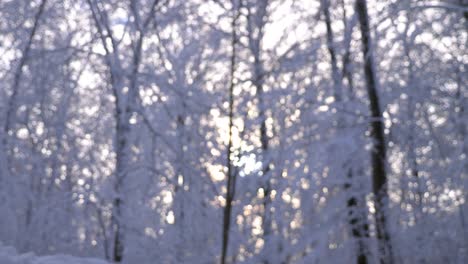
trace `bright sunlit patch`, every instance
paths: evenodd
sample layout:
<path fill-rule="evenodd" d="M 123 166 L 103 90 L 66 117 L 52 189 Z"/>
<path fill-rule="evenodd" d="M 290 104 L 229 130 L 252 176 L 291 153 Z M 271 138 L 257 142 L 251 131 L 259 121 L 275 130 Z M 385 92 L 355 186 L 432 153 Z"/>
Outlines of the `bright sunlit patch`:
<path fill-rule="evenodd" d="M 184 184 L 184 177 L 182 175 L 178 175 L 177 182 L 179 186 L 180 184 L 180 186 Z"/>
<path fill-rule="evenodd" d="M 172 225 L 173 224 L 175 223 L 175 216 L 173 212 L 174 211 L 169 211 L 166 217 L 166 221 L 167 223 Z"/>
<path fill-rule="evenodd" d="M 208 168 L 209 173 L 211 177 L 214 181 L 222 181 L 225 179 L 224 166 L 220 165 L 209 165 Z"/>
<path fill-rule="evenodd" d="M 322 105 L 318 107 L 318 111 L 321 112 L 327 112 L 329 110 L 329 106 L 327 105 Z"/>
<path fill-rule="evenodd" d="M 162 194 L 163 198 L 162 199 L 163 203 L 167 204 L 171 204 L 173 201 L 173 197 L 171 192 L 169 191 L 163 191 Z"/>
<path fill-rule="evenodd" d="M 265 192 L 263 188 L 259 188 L 257 192 L 257 197 L 261 199 L 264 198 L 265 194 Z"/>
<path fill-rule="evenodd" d="M 260 216 L 255 216 L 255 217 L 252 223 L 252 234 L 255 235 L 260 235 L 262 232 L 262 226 L 261 228 L 262 222 L 262 217 Z"/>
<path fill-rule="evenodd" d="M 249 155 L 245 155 L 241 157 L 239 161 L 234 165 L 236 165 L 242 168 L 242 170 L 240 174 L 240 176 L 245 176 L 250 174 L 261 169 L 262 165 L 262 163 L 256 160 L 256 155 L 252 153 Z"/>
<path fill-rule="evenodd" d="M 291 195 L 286 191 L 284 191 L 281 196 L 281 197 L 283 200 L 284 201 L 287 203 L 290 203 L 291 201 Z"/>
<path fill-rule="evenodd" d="M 84 179 L 78 179 L 77 183 L 79 184 L 77 185 L 83 186 L 85 182 Z"/>
<path fill-rule="evenodd" d="M 36 134 L 40 136 L 43 135 L 45 129 L 44 124 L 43 122 L 38 122 L 36 126 Z"/>
<path fill-rule="evenodd" d="M 446 211 L 452 211 L 456 209 L 459 206 L 465 203 L 464 198 L 463 191 L 460 189 L 453 189 L 445 188 L 443 193 L 438 197 L 438 203 L 439 207 Z"/>
<path fill-rule="evenodd" d="M 21 128 L 17 130 L 16 136 L 20 139 L 27 139 L 29 137 L 29 133 L 27 128 Z"/>
<path fill-rule="evenodd" d="M 293 198 L 292 198 L 291 202 L 292 208 L 297 209 L 299 209 L 301 204 L 301 203 L 300 199 L 299 199 L 295 197 Z"/>
<path fill-rule="evenodd" d="M 326 104 L 330 104 L 334 102 L 335 102 L 335 98 L 332 96 L 328 96 L 330 97 L 325 98 L 325 102 Z"/>
<path fill-rule="evenodd" d="M 218 197 L 217 195 L 217 199 L 220 205 L 224 207 L 226 204 L 226 200 L 223 196 L 219 195 Z"/>
<path fill-rule="evenodd" d="M 244 207 L 243 214 L 246 216 L 248 216 L 252 214 L 252 212 L 253 206 L 249 204 L 245 206 Z"/>

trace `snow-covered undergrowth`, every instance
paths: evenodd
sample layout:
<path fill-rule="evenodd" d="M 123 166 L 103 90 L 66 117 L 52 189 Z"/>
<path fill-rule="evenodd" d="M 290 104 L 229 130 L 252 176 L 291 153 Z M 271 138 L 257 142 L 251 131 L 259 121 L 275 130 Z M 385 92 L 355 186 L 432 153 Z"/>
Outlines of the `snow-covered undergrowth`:
<path fill-rule="evenodd" d="M 89 258 L 82 258 L 65 255 L 38 256 L 32 253 L 19 254 L 13 247 L 5 246 L 0 242 L 0 264 L 108 264 L 108 262 L 102 260 Z"/>

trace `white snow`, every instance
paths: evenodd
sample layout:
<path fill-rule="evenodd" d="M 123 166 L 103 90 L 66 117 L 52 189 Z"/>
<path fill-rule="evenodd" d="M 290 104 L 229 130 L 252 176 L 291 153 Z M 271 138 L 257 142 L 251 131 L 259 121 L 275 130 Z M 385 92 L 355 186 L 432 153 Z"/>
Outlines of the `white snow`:
<path fill-rule="evenodd" d="M 82 258 L 65 255 L 38 256 L 32 253 L 19 254 L 13 247 L 5 246 L 4 247 L 0 241 L 0 264 L 110 264 L 103 260 L 96 259 L 90 258 Z"/>

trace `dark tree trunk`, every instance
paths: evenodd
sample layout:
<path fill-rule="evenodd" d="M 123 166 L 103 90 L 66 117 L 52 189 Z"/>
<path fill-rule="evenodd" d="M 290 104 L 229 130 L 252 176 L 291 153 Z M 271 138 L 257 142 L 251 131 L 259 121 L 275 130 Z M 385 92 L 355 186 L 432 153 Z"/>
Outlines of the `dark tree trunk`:
<path fill-rule="evenodd" d="M 232 154 L 233 142 L 232 135 L 233 133 L 234 119 L 234 76 L 236 69 L 236 56 L 237 34 L 236 28 L 238 19 L 240 14 L 239 9 L 240 8 L 236 0 L 232 0 L 232 4 L 233 8 L 231 25 L 232 29 L 231 41 L 232 51 L 230 65 L 229 101 L 229 136 L 226 157 L 227 176 L 226 197 L 225 202 L 226 202 L 223 213 L 222 245 L 221 260 L 221 264 L 225 264 L 227 260 L 228 247 L 229 243 L 229 234 L 231 222 L 232 208 L 232 204 L 235 195 L 236 173 L 234 170 L 231 158 Z"/>
<path fill-rule="evenodd" d="M 350 232 L 357 244 L 356 263 L 361 264 L 367 264 L 367 254 L 368 250 L 364 240 L 368 237 L 368 226 L 366 216 L 362 207 L 366 208 L 363 199 L 358 199 L 353 189 L 353 185 L 356 181 L 353 176 L 353 169 L 348 169 L 346 182 L 343 188 L 350 194 L 347 201 L 348 221 L 350 228 Z M 322 0 L 321 4 L 325 21 L 327 36 L 326 34 L 328 52 L 330 56 L 331 70 L 331 76 L 333 80 L 334 88 L 334 96 L 338 104 L 342 101 L 342 87 L 344 74 L 348 78 L 349 86 L 352 87 L 351 74 L 345 70 L 349 59 L 349 55 L 348 51 L 346 52 L 343 65 L 343 75 L 340 74 L 337 62 L 337 57 L 330 12 L 330 0 Z M 344 120 L 338 113 L 337 116 L 337 129 L 340 129 Z"/>
<path fill-rule="evenodd" d="M 123 111 L 120 110 L 118 98 L 116 100 L 116 118 L 117 122 L 116 127 L 116 168 L 115 172 L 116 176 L 116 181 L 114 187 L 114 191 L 117 197 L 115 198 L 113 203 L 114 237 L 113 260 L 115 262 L 121 262 L 123 258 L 124 246 L 124 234 L 122 226 L 122 209 L 123 205 L 122 194 L 123 194 L 122 189 L 124 186 L 124 182 L 129 164 L 129 149 L 130 141 L 129 143 L 130 127 L 129 119 L 131 115 L 131 108 L 128 104 Z"/>
<path fill-rule="evenodd" d="M 372 172 L 373 190 L 375 198 L 375 212 L 377 236 L 379 246 L 380 262 L 385 264 L 389 263 L 393 263 L 393 258 L 390 235 L 387 228 L 386 209 L 386 203 L 388 202 L 386 164 L 386 148 L 382 113 L 379 102 L 379 97 L 377 89 L 376 73 L 375 72 L 373 62 L 369 21 L 367 9 L 367 5 L 365 0 L 356 0 L 356 11 L 358 16 L 361 32 L 362 49 L 364 60 L 364 66 L 365 78 L 369 102 L 369 106 L 372 119 L 370 123 L 371 135 L 374 144 L 371 154 Z"/>

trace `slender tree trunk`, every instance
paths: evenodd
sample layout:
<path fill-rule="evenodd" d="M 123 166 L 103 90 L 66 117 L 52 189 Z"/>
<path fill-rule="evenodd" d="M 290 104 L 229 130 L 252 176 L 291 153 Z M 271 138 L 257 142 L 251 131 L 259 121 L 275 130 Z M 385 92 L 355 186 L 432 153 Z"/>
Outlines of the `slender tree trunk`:
<path fill-rule="evenodd" d="M 255 14 L 249 6 L 247 19 L 249 43 L 249 48 L 254 58 L 253 65 L 253 84 L 256 89 L 256 93 L 258 116 L 260 123 L 260 144 L 262 167 L 261 172 L 263 193 L 264 195 L 262 203 L 263 210 L 262 223 L 262 234 L 264 242 L 263 251 L 261 255 L 262 263 L 266 264 L 269 263 L 267 249 L 274 247 L 271 245 L 272 225 L 271 205 L 272 207 L 271 191 L 273 190 L 271 178 L 271 171 L 272 165 L 271 158 L 269 154 L 270 144 L 267 129 L 267 118 L 264 89 L 264 80 L 265 74 L 264 65 L 262 59 L 262 41 L 264 34 L 264 27 L 266 22 L 267 10 L 269 0 L 261 0 L 252 4 L 255 8 Z"/>
<path fill-rule="evenodd" d="M 413 204 L 415 209 L 414 211 L 415 225 L 419 227 L 421 230 L 417 236 L 417 240 L 423 249 L 425 241 L 424 238 L 425 230 L 423 206 L 423 198 L 422 183 L 420 177 L 420 173 L 418 159 L 416 150 L 417 146 L 416 141 L 415 134 L 417 130 L 416 121 L 418 108 L 415 105 L 413 91 L 416 87 L 413 61 L 410 55 L 411 51 L 408 41 L 409 36 L 408 35 L 410 24 L 413 22 L 410 9 L 408 5 L 408 10 L 406 15 L 407 21 L 404 32 L 403 46 L 405 57 L 408 63 L 408 78 L 407 82 L 408 94 L 407 110 L 408 114 L 408 157 L 408 162 L 410 170 L 410 175 L 411 179 L 416 185 L 416 190 L 409 190 L 414 193 L 414 197 Z M 419 259 L 420 264 L 426 262 L 424 254 Z"/>
<path fill-rule="evenodd" d="M 23 73 L 23 69 L 27 62 L 33 41 L 34 37 L 36 34 L 37 29 L 39 25 L 39 21 L 41 17 L 45 7 L 47 0 L 42 0 L 37 13 L 35 17 L 33 26 L 29 35 L 28 40 L 20 58 L 19 64 L 14 74 L 12 89 L 12 93 L 8 101 L 8 104 L 4 127 L 4 132 L 6 136 L 11 127 L 12 119 L 16 112 L 16 97 L 18 96 L 19 88 Z"/>
<path fill-rule="evenodd" d="M 461 69 L 458 70 L 457 77 L 457 83 L 456 102 L 455 104 L 458 108 L 458 113 L 457 118 L 459 121 L 458 125 L 458 130 L 459 140 L 462 145 L 461 150 L 462 154 L 465 158 L 464 166 L 462 167 L 460 177 L 462 181 L 463 179 L 462 175 L 466 175 L 468 172 L 468 164 L 467 160 L 468 150 L 468 142 L 466 138 L 467 130 L 467 122 L 466 105 L 464 102 L 467 100 L 463 93 L 463 75 L 464 69 L 467 65 L 461 65 Z M 464 240 L 463 242 L 466 248 L 468 248 L 468 229 L 467 222 L 465 216 L 465 212 L 466 204 L 460 201 L 458 208 L 461 226 L 463 231 L 464 236 Z M 468 195 L 466 192 L 464 196 L 465 201 L 468 200 Z M 468 23 L 468 16 L 467 18 L 467 25 Z M 467 16 L 468 12 L 465 12 Z M 465 5 L 468 6 L 468 3 Z"/>
<path fill-rule="evenodd" d="M 468 8 L 468 1 L 466 0 L 458 0 L 459 4 L 464 8 Z M 468 29 L 468 11 L 464 11 L 463 14 L 465 20 L 465 24 L 467 27 Z"/>
<path fill-rule="evenodd" d="M 345 48 L 345 53 L 342 59 L 342 74 L 341 78 L 347 80 L 348 84 L 348 90 L 346 94 L 351 101 L 354 97 L 354 84 L 351 67 L 351 37 L 354 25 L 353 21 L 351 19 L 351 24 L 346 20 L 348 19 L 346 10 L 345 1 L 341 0 L 341 4 L 343 15 L 344 36 Z"/>
<path fill-rule="evenodd" d="M 123 216 L 122 207 L 124 206 L 123 201 L 123 191 L 124 183 L 130 162 L 129 151 L 130 144 L 129 140 L 131 131 L 129 120 L 131 113 L 130 107 L 127 101 L 127 106 L 122 110 L 118 103 L 120 101 L 116 98 L 116 164 L 116 168 L 115 172 L 116 176 L 116 181 L 114 187 L 115 196 L 113 204 L 114 234 L 113 261 L 117 262 L 121 262 L 123 258 L 124 246 L 124 233 L 122 221 Z"/>
<path fill-rule="evenodd" d="M 101 9 L 95 1 L 91 0 L 87 0 L 89 6 L 99 34 L 104 49 L 106 53 L 105 59 L 110 72 L 111 84 L 115 100 L 116 140 L 116 156 L 115 177 L 113 207 L 113 215 L 112 219 L 114 232 L 113 252 L 112 257 L 114 262 L 121 262 L 123 258 L 124 248 L 124 230 L 122 222 L 124 201 L 123 196 L 124 181 L 131 165 L 130 150 L 131 125 L 129 120 L 133 112 L 137 110 L 138 94 L 139 85 L 138 80 L 139 69 L 142 58 L 142 48 L 145 35 L 155 14 L 154 13 L 160 0 L 153 0 L 148 16 L 142 21 L 138 12 L 137 2 L 133 1 L 130 2 L 130 9 L 134 18 L 135 28 L 138 33 L 133 52 L 131 74 L 128 79 L 129 83 L 129 88 L 127 92 L 124 91 L 124 80 L 123 71 L 119 56 L 119 45 L 112 34 L 112 30 L 109 25 L 108 16 L 105 9 Z"/>
<path fill-rule="evenodd" d="M 363 202 L 356 195 L 353 186 L 356 180 L 353 176 L 353 169 L 348 169 L 346 183 L 343 188 L 350 194 L 347 201 L 348 215 L 348 222 L 350 226 L 350 231 L 357 244 L 356 263 L 361 264 L 365 264 L 368 262 L 366 252 L 369 252 L 363 239 L 368 237 L 368 226 L 366 216 L 361 208 Z M 342 102 L 342 96 L 343 76 L 341 77 L 337 63 L 337 58 L 331 19 L 330 12 L 330 0 L 322 0 L 321 5 L 324 15 L 327 35 L 327 46 L 330 57 L 331 69 L 331 76 L 333 80 L 334 88 L 334 96 L 337 103 Z M 345 55 L 343 67 L 343 75 L 347 72 L 346 67 L 349 56 L 348 51 Z M 338 113 L 337 116 L 337 130 L 339 130 L 344 120 Z M 350 73 L 347 73 L 348 82 L 351 88 L 352 84 Z"/>
<path fill-rule="evenodd" d="M 8 195 L 3 196 L 1 189 L 3 187 L 9 188 L 9 182 L 12 178 L 11 171 L 11 157 L 9 153 L 10 148 L 9 141 L 10 133 L 15 121 L 17 109 L 17 98 L 19 93 L 20 85 L 23 75 L 23 70 L 27 63 L 29 58 L 29 54 L 43 13 L 47 2 L 47 0 L 42 0 L 35 15 L 33 25 L 22 53 L 17 67 L 14 72 L 13 81 L 11 88 L 11 94 L 7 100 L 6 112 L 4 118 L 0 135 L 0 203 L 4 203 L 5 200 L 8 201 Z M 29 198 L 26 207 L 25 226 L 23 227 L 26 232 L 28 232 L 33 212 L 32 202 Z M 24 242 L 24 247 L 27 248 L 30 242 L 29 240 Z"/>
<path fill-rule="evenodd" d="M 187 163 L 185 156 L 185 151 L 184 147 L 186 143 L 185 126 L 186 105 L 183 101 L 180 106 L 182 113 L 177 115 L 177 119 L 176 132 L 178 140 L 177 155 L 176 183 L 174 189 L 174 209 L 175 221 L 174 226 L 177 230 L 177 236 L 178 236 L 176 245 L 177 249 L 177 254 L 175 257 L 178 263 L 185 263 L 185 259 L 186 255 L 185 252 L 187 236 L 185 222 L 186 197 L 190 189 L 186 190 L 184 186 L 189 186 L 186 180 L 186 169 Z"/>
<path fill-rule="evenodd" d="M 371 135 L 374 145 L 371 154 L 372 172 L 373 190 L 375 198 L 375 209 L 376 227 L 380 258 L 380 262 L 385 264 L 394 263 L 390 236 L 387 225 L 386 211 L 388 203 L 388 191 L 386 167 L 386 147 L 382 116 L 377 88 L 376 74 L 373 62 L 372 46 L 367 8 L 367 4 L 365 0 L 356 0 L 356 11 L 358 15 L 361 32 L 362 49 L 364 60 L 364 71 L 370 110 L 372 119 L 370 123 Z"/>
<path fill-rule="evenodd" d="M 46 6 L 48 0 L 42 0 L 39 5 L 38 10 L 34 18 L 34 22 L 27 41 L 23 51 L 17 67 L 14 73 L 13 82 L 11 89 L 12 94 L 10 96 L 7 101 L 7 104 L 3 128 L 0 134 L 0 142 L 1 146 L 0 153 L 0 182 L 6 179 L 10 169 L 9 164 L 8 143 L 9 133 L 16 114 L 16 108 L 17 98 L 19 91 L 20 83 L 23 76 L 23 69 L 29 59 L 29 55 L 33 41 L 39 26 L 39 22 Z"/>
<path fill-rule="evenodd" d="M 334 33 L 332 29 L 330 11 L 330 4 L 329 0 L 321 0 L 321 7 L 323 11 L 325 19 L 326 28 L 326 32 L 327 46 L 330 57 L 330 62 L 332 67 L 331 72 L 332 77 L 334 86 L 334 96 L 336 101 L 341 101 L 341 91 L 342 83 L 337 63 L 337 57 L 335 49 L 334 37 Z"/>
<path fill-rule="evenodd" d="M 232 0 L 232 17 L 231 26 L 232 30 L 231 39 L 231 45 L 232 51 L 230 61 L 230 72 L 229 95 L 229 128 L 228 143 L 226 157 L 227 177 L 226 194 L 225 205 L 223 213 L 222 245 L 221 260 L 220 259 L 221 264 L 226 264 L 227 259 L 229 240 L 229 235 L 231 223 L 232 205 L 235 194 L 236 176 L 237 176 L 232 163 L 233 135 L 234 119 L 234 90 L 235 82 L 234 82 L 236 67 L 236 46 L 238 41 L 237 32 L 237 21 L 239 17 L 240 1 Z"/>
<path fill-rule="evenodd" d="M 359 197 L 352 193 L 356 190 L 352 184 L 356 182 L 353 171 L 350 169 L 347 176 L 348 177 L 347 182 L 345 185 L 345 190 L 349 190 L 352 195 L 350 195 L 347 201 L 348 213 L 348 221 L 351 230 L 351 234 L 354 238 L 357 244 L 357 248 L 356 261 L 357 264 L 368 264 L 368 255 L 370 251 L 366 242 L 369 237 L 369 226 L 367 222 L 366 216 L 365 199 L 364 197 Z"/>

